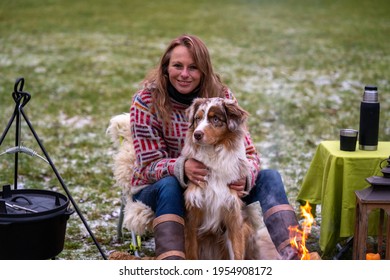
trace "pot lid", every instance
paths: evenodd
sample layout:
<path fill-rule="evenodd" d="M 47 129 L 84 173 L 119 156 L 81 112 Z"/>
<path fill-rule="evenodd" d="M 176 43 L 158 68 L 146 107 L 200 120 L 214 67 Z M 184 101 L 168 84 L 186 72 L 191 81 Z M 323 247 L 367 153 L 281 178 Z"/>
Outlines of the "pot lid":
<path fill-rule="evenodd" d="M 46 190 L 33 190 L 29 189 L 11 190 L 10 185 L 5 185 L 2 192 L 0 192 L 0 218 L 14 216 L 16 217 L 40 215 L 57 211 L 62 209 L 66 209 L 69 204 L 68 198 L 64 194 Z"/>

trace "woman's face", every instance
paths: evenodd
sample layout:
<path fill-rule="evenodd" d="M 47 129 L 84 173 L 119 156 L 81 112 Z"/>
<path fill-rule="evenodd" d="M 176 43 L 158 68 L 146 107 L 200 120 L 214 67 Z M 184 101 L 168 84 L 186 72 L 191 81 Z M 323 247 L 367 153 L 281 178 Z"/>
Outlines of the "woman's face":
<path fill-rule="evenodd" d="M 201 72 L 198 68 L 194 61 L 192 56 L 187 48 L 187 47 L 179 45 L 172 50 L 171 57 L 169 62 L 168 69 L 169 80 L 176 90 L 182 94 L 188 94 L 197 88 L 200 83 L 201 79 Z"/>

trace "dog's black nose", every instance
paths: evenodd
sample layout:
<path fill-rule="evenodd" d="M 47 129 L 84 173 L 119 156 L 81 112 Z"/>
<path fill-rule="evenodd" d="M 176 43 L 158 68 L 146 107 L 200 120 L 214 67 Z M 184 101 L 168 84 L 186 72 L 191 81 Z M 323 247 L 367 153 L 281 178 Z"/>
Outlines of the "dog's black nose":
<path fill-rule="evenodd" d="M 204 134 L 203 132 L 199 131 L 195 131 L 194 134 L 194 138 L 197 140 L 201 140 Z"/>

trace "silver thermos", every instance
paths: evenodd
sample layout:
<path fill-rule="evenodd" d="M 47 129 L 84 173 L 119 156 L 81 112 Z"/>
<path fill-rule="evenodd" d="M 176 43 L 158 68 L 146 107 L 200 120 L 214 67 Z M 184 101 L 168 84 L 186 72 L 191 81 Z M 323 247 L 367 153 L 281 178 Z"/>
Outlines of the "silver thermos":
<path fill-rule="evenodd" d="M 372 85 L 367 85 L 364 89 L 363 100 L 361 101 L 360 112 L 360 117 L 359 140 L 359 149 L 362 150 L 373 151 L 377 150 L 378 142 L 379 126 L 380 110 L 380 106 L 377 87 Z"/>

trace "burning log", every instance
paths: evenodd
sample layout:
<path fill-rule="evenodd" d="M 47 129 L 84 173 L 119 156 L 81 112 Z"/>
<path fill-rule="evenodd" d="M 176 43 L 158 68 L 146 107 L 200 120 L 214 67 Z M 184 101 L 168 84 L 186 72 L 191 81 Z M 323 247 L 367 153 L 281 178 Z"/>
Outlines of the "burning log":
<path fill-rule="evenodd" d="M 316 252 L 311 252 L 309 253 L 310 257 L 310 260 L 321 260 L 321 259 L 320 255 Z"/>

